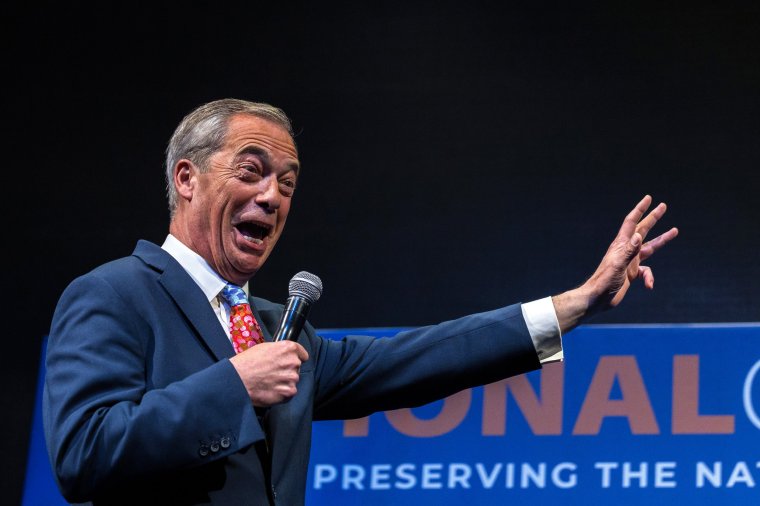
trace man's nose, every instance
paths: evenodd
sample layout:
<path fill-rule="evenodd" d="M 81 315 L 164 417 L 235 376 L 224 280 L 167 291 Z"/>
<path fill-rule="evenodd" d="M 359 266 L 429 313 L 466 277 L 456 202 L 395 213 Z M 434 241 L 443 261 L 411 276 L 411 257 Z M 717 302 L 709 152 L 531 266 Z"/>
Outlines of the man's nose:
<path fill-rule="evenodd" d="M 269 175 L 263 178 L 259 183 L 261 187 L 260 191 L 255 198 L 256 203 L 263 207 L 275 210 L 280 207 L 281 199 L 281 195 L 279 189 L 279 182 L 274 175 Z"/>

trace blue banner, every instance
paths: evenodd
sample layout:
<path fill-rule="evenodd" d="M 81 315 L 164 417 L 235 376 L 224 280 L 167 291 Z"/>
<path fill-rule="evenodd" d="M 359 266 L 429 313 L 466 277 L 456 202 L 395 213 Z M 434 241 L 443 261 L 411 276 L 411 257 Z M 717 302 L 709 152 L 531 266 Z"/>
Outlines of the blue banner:
<path fill-rule="evenodd" d="M 379 413 L 362 420 L 315 423 L 307 504 L 418 505 L 505 504 L 760 504 L 760 325 L 582 326 L 564 337 L 566 362 L 547 364 L 542 370 L 470 390 L 420 408 Z M 340 338 L 345 332 L 333 331 L 328 337 Z"/>
<path fill-rule="evenodd" d="M 462 392 L 423 407 L 378 413 L 364 419 L 315 423 L 307 493 L 307 505 L 360 504 L 364 505 L 557 504 L 760 504 L 760 324 L 724 324 L 719 325 L 581 326 L 564 337 L 565 361 L 545 365 L 542 370 Z M 23 504 L 64 504 L 52 480 L 42 437 L 38 395 Z M 401 328 L 324 330 L 319 334 L 338 340 L 346 334 L 394 335 Z"/>

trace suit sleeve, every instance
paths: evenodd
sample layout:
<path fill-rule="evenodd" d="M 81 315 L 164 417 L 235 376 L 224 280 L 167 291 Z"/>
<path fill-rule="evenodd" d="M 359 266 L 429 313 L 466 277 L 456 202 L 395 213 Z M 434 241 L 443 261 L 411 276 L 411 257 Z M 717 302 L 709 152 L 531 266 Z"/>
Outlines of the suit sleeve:
<path fill-rule="evenodd" d="M 48 340 L 43 405 L 43 420 L 49 455 L 56 479 L 65 497 L 71 501 L 89 500 L 103 490 L 135 477 L 154 475 L 167 471 L 198 466 L 229 455 L 264 436 L 242 383 L 228 360 L 212 361 L 180 380 L 158 388 L 151 384 L 150 372 L 153 341 L 151 325 L 104 279 L 90 275 L 74 281 L 64 292 L 55 311 Z M 218 447 L 214 452 L 210 447 L 215 441 Z"/>
<path fill-rule="evenodd" d="M 340 341 L 323 340 L 318 347 L 316 376 L 317 382 L 314 419 L 357 418 L 378 411 L 418 406 L 474 386 L 485 384 L 540 368 L 540 363 L 521 312 L 520 305 L 511 306 L 401 333 L 391 338 L 373 338 L 365 336 L 349 336 Z"/>

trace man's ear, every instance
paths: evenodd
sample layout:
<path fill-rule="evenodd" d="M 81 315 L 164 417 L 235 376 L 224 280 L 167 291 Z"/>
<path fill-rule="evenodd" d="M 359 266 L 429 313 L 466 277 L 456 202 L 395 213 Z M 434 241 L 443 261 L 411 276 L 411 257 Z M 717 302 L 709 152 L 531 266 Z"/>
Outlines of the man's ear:
<path fill-rule="evenodd" d="M 180 159 L 174 167 L 173 176 L 173 182 L 179 197 L 187 200 L 191 200 L 194 192 L 197 181 L 196 180 L 197 168 L 192 162 L 186 159 Z"/>

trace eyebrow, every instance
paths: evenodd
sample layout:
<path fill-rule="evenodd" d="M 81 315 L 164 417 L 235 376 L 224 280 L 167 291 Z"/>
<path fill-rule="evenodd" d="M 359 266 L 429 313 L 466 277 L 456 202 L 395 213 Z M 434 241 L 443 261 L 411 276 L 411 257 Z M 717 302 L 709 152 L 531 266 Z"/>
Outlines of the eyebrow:
<path fill-rule="evenodd" d="M 255 146 L 248 146 L 241 151 L 241 154 L 252 154 L 257 156 L 261 158 L 266 164 L 271 165 L 271 159 L 268 151 L 262 148 Z M 298 175 L 300 171 L 300 164 L 297 162 L 293 162 L 286 164 L 290 169 Z"/>

